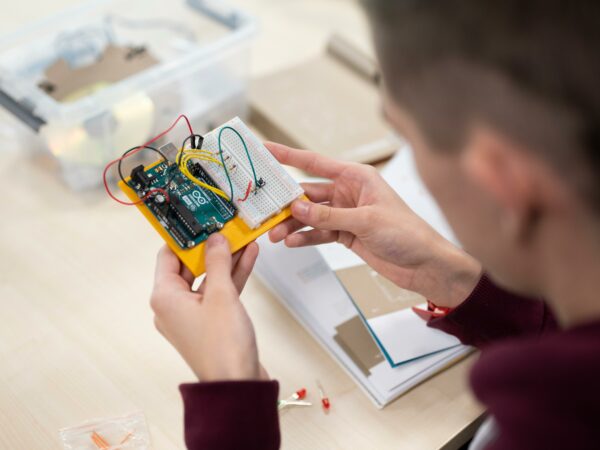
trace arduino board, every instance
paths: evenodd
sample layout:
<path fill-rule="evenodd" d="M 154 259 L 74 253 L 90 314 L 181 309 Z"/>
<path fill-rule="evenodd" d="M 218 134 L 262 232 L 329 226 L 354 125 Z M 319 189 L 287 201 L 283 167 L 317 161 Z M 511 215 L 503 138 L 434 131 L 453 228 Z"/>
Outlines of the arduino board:
<path fill-rule="evenodd" d="M 204 272 L 204 242 L 213 232 L 221 232 L 229 241 L 232 252 L 239 250 L 291 215 L 289 204 L 303 195 L 303 190 L 240 119 L 236 117 L 197 140 L 192 135 L 189 141 L 193 148 L 176 148 L 172 143 L 162 147 L 159 152 L 164 158 L 146 166 L 140 165 L 133 169 L 130 176 L 119 183 L 121 190 L 129 197 L 166 242 L 196 277 Z"/>

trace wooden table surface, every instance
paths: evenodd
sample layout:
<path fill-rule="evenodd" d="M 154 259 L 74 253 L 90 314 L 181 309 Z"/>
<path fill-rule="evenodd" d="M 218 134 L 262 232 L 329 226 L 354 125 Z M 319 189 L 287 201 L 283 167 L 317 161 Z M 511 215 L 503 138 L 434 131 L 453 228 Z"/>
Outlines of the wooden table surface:
<path fill-rule="evenodd" d="M 156 251 L 162 243 L 137 211 L 112 203 L 101 192 L 73 193 L 66 188 L 45 160 L 24 152 L 0 150 L 0 316 L 0 448 L 15 450 L 60 449 L 57 429 L 90 419 L 140 410 L 145 413 L 156 450 L 183 449 L 182 428 L 182 407 L 177 385 L 194 378 L 174 349 L 155 331 L 148 302 Z M 383 410 L 377 410 L 354 383 L 260 283 L 252 278 L 242 298 L 255 325 L 262 362 L 280 383 L 283 395 L 302 386 L 310 387 L 318 377 L 327 390 L 333 404 L 331 414 L 325 416 L 319 408 L 292 409 L 281 413 L 283 449 L 420 449 L 457 448 L 472 432 L 483 411 L 468 391 L 466 378 L 473 356 L 415 388 Z M 365 31 L 358 12 L 348 1 L 303 1 L 249 0 L 242 3 L 261 19 L 263 32 L 256 45 L 253 73 L 268 72 L 319 50 L 329 32 L 356 23 L 355 29 Z M 39 2 L 24 0 L 0 19 L 10 25 L 33 17 L 29 12 Z M 12 137 L 12 128 L 0 120 L 0 138 Z M 285 51 L 276 41 L 291 33 L 289 44 L 294 51 Z M 40 2 L 58 7 L 74 1 Z M 339 11 L 336 21 L 331 19 L 333 11 Z"/>

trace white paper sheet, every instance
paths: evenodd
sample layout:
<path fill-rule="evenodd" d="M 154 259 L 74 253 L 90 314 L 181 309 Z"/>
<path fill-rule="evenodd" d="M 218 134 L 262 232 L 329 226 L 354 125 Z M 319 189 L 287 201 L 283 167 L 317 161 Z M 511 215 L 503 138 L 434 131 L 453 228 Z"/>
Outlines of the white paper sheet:
<path fill-rule="evenodd" d="M 470 351 L 469 347 L 459 346 L 392 368 L 388 362 L 384 361 L 371 368 L 366 376 L 353 360 L 335 340 L 336 327 L 358 314 L 352 302 L 334 274 L 325 263 L 316 248 L 287 249 L 283 244 L 271 244 L 265 236 L 258 241 L 261 249 L 255 272 L 288 309 L 356 381 L 375 403 L 380 408 L 423 380 L 438 371 L 450 362 Z"/>
<path fill-rule="evenodd" d="M 458 345 L 458 339 L 440 331 L 428 328 L 411 310 L 407 309 L 365 320 L 385 355 L 391 365 L 395 366 L 419 356 L 432 353 Z M 416 214 L 420 216 L 442 235 L 452 242 L 457 243 L 456 238 L 435 201 L 429 193 L 418 175 L 410 146 L 404 145 L 382 171 L 382 176 Z M 359 257 L 345 247 L 338 244 L 328 244 L 317 247 L 327 263 L 335 271 L 366 264 Z M 405 342 L 406 336 L 412 336 L 411 346 Z M 363 314 L 363 318 L 369 315 Z"/>

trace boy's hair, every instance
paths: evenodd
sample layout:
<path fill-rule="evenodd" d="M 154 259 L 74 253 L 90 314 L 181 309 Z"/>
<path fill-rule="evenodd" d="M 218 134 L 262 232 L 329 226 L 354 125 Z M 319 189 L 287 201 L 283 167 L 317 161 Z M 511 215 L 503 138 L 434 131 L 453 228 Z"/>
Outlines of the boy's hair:
<path fill-rule="evenodd" d="M 391 97 L 414 117 L 430 145 L 438 149 L 459 148 L 472 124 L 482 122 L 498 129 L 517 140 L 521 144 L 536 151 L 550 163 L 600 210 L 600 0 L 362 0 L 369 15 L 386 87 Z"/>

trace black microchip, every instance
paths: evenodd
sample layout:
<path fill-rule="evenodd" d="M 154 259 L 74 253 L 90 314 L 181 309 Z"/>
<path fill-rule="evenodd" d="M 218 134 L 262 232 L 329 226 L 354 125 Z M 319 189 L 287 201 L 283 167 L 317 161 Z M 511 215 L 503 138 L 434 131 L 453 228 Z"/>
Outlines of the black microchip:
<path fill-rule="evenodd" d="M 188 168 L 194 177 L 213 187 L 217 188 L 217 185 L 199 163 L 195 162 L 190 162 Z M 232 203 L 228 201 L 223 202 L 223 201 L 215 197 L 215 198 L 218 203 L 217 207 L 221 213 L 221 214 L 225 215 L 225 214 L 233 216 L 235 213 L 235 209 Z"/>
<path fill-rule="evenodd" d="M 199 234 L 203 232 L 203 227 L 197 220 L 190 210 L 185 207 L 177 197 L 173 196 L 171 200 L 169 212 L 175 215 L 191 234 L 194 237 L 198 236 Z"/>
<path fill-rule="evenodd" d="M 146 202 L 146 204 L 159 220 L 164 223 L 166 227 L 169 231 L 171 235 L 181 247 L 185 247 L 187 243 L 187 238 L 178 231 L 177 226 L 177 222 L 171 219 L 167 216 L 165 212 L 168 211 L 168 205 L 166 208 L 153 202 Z"/>

